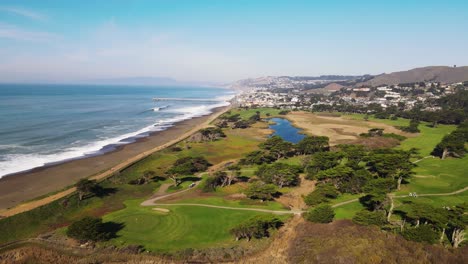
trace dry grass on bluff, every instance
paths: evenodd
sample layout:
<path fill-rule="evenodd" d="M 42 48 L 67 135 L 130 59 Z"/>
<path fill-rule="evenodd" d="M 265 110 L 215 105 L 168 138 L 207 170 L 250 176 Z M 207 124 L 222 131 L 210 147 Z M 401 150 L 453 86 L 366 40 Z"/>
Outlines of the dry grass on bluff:
<path fill-rule="evenodd" d="M 288 258 L 291 263 L 339 263 L 343 264 L 352 263 L 443 263 L 468 263 L 468 247 L 464 247 L 457 250 L 452 250 L 446 249 L 440 246 L 428 245 L 408 241 L 400 236 L 385 232 L 376 227 L 367 227 L 355 225 L 350 220 L 341 220 L 328 224 L 314 224 L 307 222 L 302 222 L 296 228 L 296 236 L 290 243 Z"/>

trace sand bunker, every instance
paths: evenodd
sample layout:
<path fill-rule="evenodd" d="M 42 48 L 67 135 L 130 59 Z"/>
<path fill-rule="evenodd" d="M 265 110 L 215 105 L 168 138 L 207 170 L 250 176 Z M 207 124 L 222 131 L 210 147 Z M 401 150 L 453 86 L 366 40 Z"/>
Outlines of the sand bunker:
<path fill-rule="evenodd" d="M 171 211 L 169 209 L 163 208 L 154 208 L 152 209 L 159 212 L 168 213 Z"/>

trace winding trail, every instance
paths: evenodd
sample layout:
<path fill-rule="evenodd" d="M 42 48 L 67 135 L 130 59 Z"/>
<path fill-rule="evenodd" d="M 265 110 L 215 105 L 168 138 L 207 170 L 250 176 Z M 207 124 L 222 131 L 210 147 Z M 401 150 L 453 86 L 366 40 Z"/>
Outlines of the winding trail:
<path fill-rule="evenodd" d="M 300 214 L 304 212 L 305 211 L 297 210 L 286 211 L 278 210 L 274 210 L 255 208 L 236 207 L 222 206 L 212 205 L 206 204 L 186 203 L 182 203 L 160 204 L 153 203 L 149 204 L 144 205 L 143 203 L 140 205 L 145 206 L 183 206 L 200 207 L 204 207 L 222 209 L 232 210 L 247 211 L 252 211 L 269 213 L 278 214 Z"/>
<path fill-rule="evenodd" d="M 417 194 L 417 197 L 421 197 L 440 196 L 449 196 L 458 194 L 464 192 L 468 190 L 468 186 L 463 188 L 452 192 L 446 193 L 441 193 L 421 194 Z M 359 200 L 359 198 L 355 198 L 347 201 L 342 202 L 332 205 L 333 208 L 348 204 L 355 202 Z M 397 195 L 389 194 L 394 198 L 400 198 L 411 197 L 408 195 Z"/>
<path fill-rule="evenodd" d="M 141 153 L 103 172 L 88 178 L 90 179 L 100 181 L 113 175 L 113 174 L 122 170 L 147 157 L 155 152 L 162 150 L 175 144 L 187 138 L 201 129 L 212 126 L 209 124 L 230 109 L 232 107 L 228 106 L 213 114 L 207 120 L 192 128 L 181 136 L 169 141 L 164 144 L 147 151 Z M 67 196 L 75 192 L 76 188 L 72 187 L 49 196 L 21 204 L 9 209 L 4 210 L 0 210 L 0 218 L 12 216 L 24 212 L 40 207 Z"/>

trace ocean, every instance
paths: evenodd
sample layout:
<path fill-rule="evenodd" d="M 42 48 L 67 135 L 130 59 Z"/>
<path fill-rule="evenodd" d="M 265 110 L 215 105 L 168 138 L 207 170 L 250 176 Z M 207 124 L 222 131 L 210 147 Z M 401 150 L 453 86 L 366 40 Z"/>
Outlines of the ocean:
<path fill-rule="evenodd" d="M 164 130 L 180 121 L 208 114 L 215 108 L 228 105 L 227 101 L 235 95 L 234 91 L 228 89 L 200 87 L 128 86 L 102 85 L 97 86 L 87 85 L 38 85 L 0 84 L 0 177 L 46 165 L 87 156 L 98 155 L 113 150 L 116 146 L 133 142 L 138 138 L 147 136 L 150 132 Z M 198 99 L 193 101 L 170 100 L 166 101 L 153 101 L 154 97 Z"/>

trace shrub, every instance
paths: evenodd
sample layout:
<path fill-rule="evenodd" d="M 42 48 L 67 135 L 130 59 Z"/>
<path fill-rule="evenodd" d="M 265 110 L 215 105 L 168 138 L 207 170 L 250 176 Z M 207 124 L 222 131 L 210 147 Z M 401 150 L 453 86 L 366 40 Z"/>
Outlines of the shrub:
<path fill-rule="evenodd" d="M 419 242 L 425 242 L 430 244 L 434 244 L 437 241 L 438 237 L 438 233 L 429 225 L 420 225 L 419 227 L 406 229 L 402 234 L 405 239 L 414 241 Z"/>
<path fill-rule="evenodd" d="M 277 193 L 278 192 L 276 186 L 272 184 L 266 184 L 262 182 L 255 182 L 250 185 L 245 191 L 245 193 L 249 198 L 253 199 L 268 200 L 272 200 Z"/>
<path fill-rule="evenodd" d="M 110 226 L 119 225 L 117 224 L 108 223 L 104 224 L 101 218 L 89 217 L 85 217 L 77 221 L 76 221 L 69 226 L 67 230 L 67 236 L 74 238 L 81 241 L 98 241 L 107 240 L 113 237 L 118 228 L 107 228 Z"/>
<path fill-rule="evenodd" d="M 279 219 L 275 217 L 269 216 L 257 216 L 246 221 L 231 229 L 230 232 L 235 236 L 237 241 L 238 240 L 246 237 L 249 241 L 252 238 L 258 238 L 269 237 L 269 229 L 277 229 L 283 225 L 283 222 Z"/>
<path fill-rule="evenodd" d="M 322 204 L 318 206 L 309 210 L 308 212 L 304 214 L 304 218 L 309 221 L 319 223 L 328 223 L 332 222 L 335 215 L 333 208 L 330 205 L 326 204 Z"/>
<path fill-rule="evenodd" d="M 306 196 L 304 198 L 305 203 L 310 206 L 314 206 L 328 201 L 329 199 L 333 199 L 337 197 L 339 193 L 338 192 L 335 187 L 331 184 L 319 184 L 314 191 L 310 193 Z"/>
<path fill-rule="evenodd" d="M 363 210 L 357 213 L 356 213 L 352 220 L 354 223 L 367 226 L 370 225 L 374 225 L 381 226 L 387 223 L 385 215 L 385 213 L 381 211 L 373 211 Z"/>

